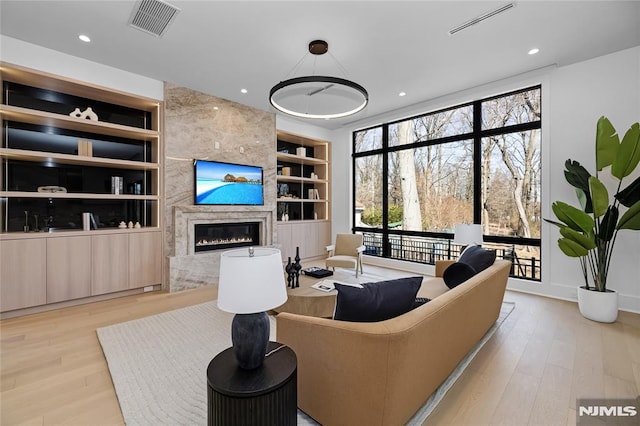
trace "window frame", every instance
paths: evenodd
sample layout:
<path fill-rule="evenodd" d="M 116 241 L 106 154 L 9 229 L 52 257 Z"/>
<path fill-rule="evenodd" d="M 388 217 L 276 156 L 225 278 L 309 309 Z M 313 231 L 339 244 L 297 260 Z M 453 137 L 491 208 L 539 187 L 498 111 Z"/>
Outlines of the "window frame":
<path fill-rule="evenodd" d="M 428 112 L 352 131 L 352 213 L 351 220 L 353 233 L 359 232 L 382 235 L 382 257 L 391 258 L 390 236 L 414 236 L 447 240 L 453 240 L 453 234 L 445 232 L 394 230 L 388 228 L 388 214 L 389 208 L 388 201 L 388 168 L 389 154 L 395 152 L 408 149 L 413 149 L 466 140 L 473 140 L 473 222 L 480 225 L 482 221 L 482 182 L 481 178 L 482 156 L 482 142 L 483 138 L 504 134 L 542 129 L 543 106 L 541 98 L 540 107 L 540 119 L 497 128 L 482 129 L 482 107 L 483 103 L 533 90 L 539 90 L 542 99 L 542 83 L 522 88 Z M 425 140 L 403 145 L 389 146 L 389 128 L 396 124 L 469 106 L 473 108 L 473 131 L 445 137 Z M 358 158 L 366 157 L 374 155 L 382 155 L 382 228 L 355 227 L 356 213 L 356 162 Z M 382 128 L 382 147 L 367 151 L 356 152 L 356 135 L 361 132 L 378 128 Z M 533 238 L 487 235 L 483 235 L 484 242 L 518 246 L 525 246 L 542 247 L 542 235 L 538 238 Z M 537 272 L 534 264 L 533 278 L 522 276 L 517 277 L 525 280 L 540 281 L 542 275 L 540 258 Z M 539 148 L 542 156 L 542 140 Z M 412 262 L 418 261 L 407 259 L 403 259 Z M 451 253 L 449 248 L 449 258 Z"/>

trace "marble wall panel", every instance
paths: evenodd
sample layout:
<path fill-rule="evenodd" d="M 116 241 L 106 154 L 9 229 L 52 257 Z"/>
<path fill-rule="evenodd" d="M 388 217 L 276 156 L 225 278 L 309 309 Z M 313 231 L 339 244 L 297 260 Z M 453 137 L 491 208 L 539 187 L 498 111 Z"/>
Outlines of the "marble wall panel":
<path fill-rule="evenodd" d="M 186 88 L 165 83 L 164 138 L 164 199 L 165 253 L 168 257 L 179 256 L 181 261 L 166 262 L 163 289 L 169 290 L 204 285 L 198 276 L 210 276 L 210 263 L 198 260 L 185 260 L 182 248 L 186 246 L 188 235 L 182 230 L 176 232 L 174 222 L 174 209 L 182 211 L 195 209 L 199 213 L 205 213 L 220 217 L 231 216 L 238 212 L 247 213 L 253 212 L 258 213 L 269 212 L 269 219 L 272 223 L 267 227 L 268 237 L 265 244 L 275 241 L 276 223 L 276 137 L 275 114 L 270 113 Z M 201 159 L 262 166 L 263 170 L 265 204 L 261 206 L 194 206 L 194 178 L 193 159 Z M 179 273 L 169 270 L 172 262 L 183 272 Z M 187 280 L 181 284 L 174 282 L 178 276 Z M 189 273 L 184 273 L 184 265 L 191 265 Z M 203 264 L 207 264 L 207 271 L 201 270 Z"/>

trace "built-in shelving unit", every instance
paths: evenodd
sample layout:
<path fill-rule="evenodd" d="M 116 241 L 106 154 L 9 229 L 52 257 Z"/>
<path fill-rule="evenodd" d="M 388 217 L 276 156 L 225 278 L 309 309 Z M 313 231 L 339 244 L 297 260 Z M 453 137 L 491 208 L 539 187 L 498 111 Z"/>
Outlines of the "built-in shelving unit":
<path fill-rule="evenodd" d="M 319 257 L 326 253 L 325 248 L 330 243 L 331 235 L 330 219 L 331 215 L 330 172 L 331 147 L 329 142 L 317 140 L 284 132 L 278 132 L 277 153 L 277 195 L 278 239 L 281 245 L 283 259 L 295 256 L 295 247 L 300 247 L 302 258 Z"/>
<path fill-rule="evenodd" d="M 1 311 L 5 312 L 119 292 L 149 286 L 159 286 L 162 281 L 162 226 L 160 212 L 162 102 L 6 63 L 0 63 L 2 90 L 0 117 L 2 121 L 2 141 L 0 145 L 0 248 L 2 264 L 11 264 L 12 268 L 1 268 L 2 295 Z M 92 214 L 97 230 L 83 231 L 82 215 L 85 211 Z M 137 229 L 119 229 L 121 222 L 140 223 Z M 75 112 L 86 112 L 80 118 Z"/>

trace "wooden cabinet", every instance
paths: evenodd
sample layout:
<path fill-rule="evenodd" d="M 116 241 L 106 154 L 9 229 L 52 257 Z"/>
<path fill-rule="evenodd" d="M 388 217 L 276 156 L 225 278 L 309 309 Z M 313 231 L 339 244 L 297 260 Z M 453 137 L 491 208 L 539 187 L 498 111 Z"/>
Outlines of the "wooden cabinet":
<path fill-rule="evenodd" d="M 331 226 L 330 222 L 326 221 L 317 221 L 309 222 L 304 221 L 300 222 L 288 222 L 278 224 L 278 242 L 279 242 L 283 261 L 287 261 L 288 257 L 294 258 L 296 254 L 296 247 L 299 247 L 300 257 L 303 259 L 322 257 L 326 255 L 326 246 L 332 243 L 330 241 L 331 236 L 330 232 Z"/>
<path fill-rule="evenodd" d="M 277 239 L 281 247 L 283 261 L 295 256 L 296 247 L 300 247 L 300 256 L 304 259 L 326 256 L 326 246 L 331 242 L 331 221 L 330 167 L 331 153 L 329 143 L 283 132 L 278 132 L 277 153 L 278 168 L 277 177 L 278 190 L 277 201 L 278 231 Z"/>
<path fill-rule="evenodd" d="M 0 307 L 2 311 L 7 311 L 46 304 L 46 245 L 43 239 L 28 239 L 21 240 L 0 241 Z"/>
<path fill-rule="evenodd" d="M 129 236 L 126 234 L 109 234 L 105 235 L 98 235 L 92 236 L 92 264 L 91 295 L 97 295 L 125 290 L 129 289 Z"/>
<path fill-rule="evenodd" d="M 129 263 L 129 288 L 137 288 L 152 285 L 156 285 L 161 284 L 162 278 L 162 232 L 148 232 L 146 233 L 135 233 L 129 234 L 129 252 L 130 256 Z"/>
<path fill-rule="evenodd" d="M 46 303 L 53 303 L 91 296 L 92 264 L 92 236 L 76 236 L 68 237 L 46 238 L 46 269 L 47 273 L 46 298 Z"/>

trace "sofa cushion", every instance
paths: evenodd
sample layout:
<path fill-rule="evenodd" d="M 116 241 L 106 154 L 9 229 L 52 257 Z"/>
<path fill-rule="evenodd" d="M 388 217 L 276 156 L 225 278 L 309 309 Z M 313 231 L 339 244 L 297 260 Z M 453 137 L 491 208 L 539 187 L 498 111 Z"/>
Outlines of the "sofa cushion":
<path fill-rule="evenodd" d="M 335 320 L 362 322 L 373 322 L 386 320 L 408 312 L 412 309 L 418 291 L 424 277 L 418 276 L 385 281 L 362 284 L 362 288 L 335 283 L 335 287 L 338 291 L 334 316 Z"/>
<path fill-rule="evenodd" d="M 456 262 L 447 267 L 444 271 L 442 277 L 445 284 L 451 289 L 474 276 L 476 273 L 475 269 L 471 266 L 465 263 L 460 262 Z"/>
<path fill-rule="evenodd" d="M 496 256 L 495 250 L 488 250 L 477 245 L 473 245 L 464 250 L 458 261 L 460 263 L 464 263 L 470 266 L 478 273 L 489 267 L 494 263 Z"/>

